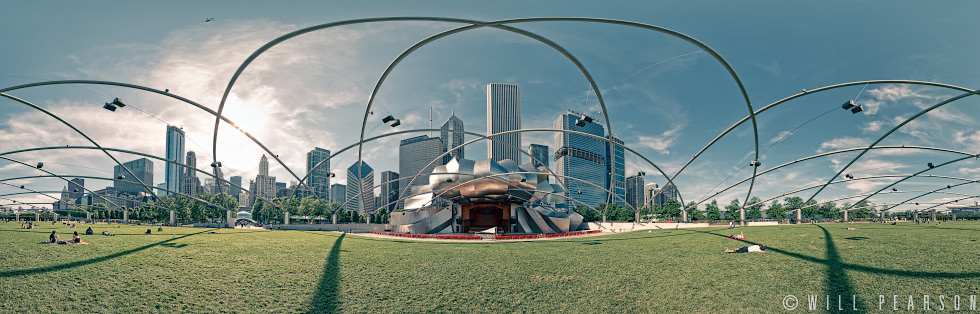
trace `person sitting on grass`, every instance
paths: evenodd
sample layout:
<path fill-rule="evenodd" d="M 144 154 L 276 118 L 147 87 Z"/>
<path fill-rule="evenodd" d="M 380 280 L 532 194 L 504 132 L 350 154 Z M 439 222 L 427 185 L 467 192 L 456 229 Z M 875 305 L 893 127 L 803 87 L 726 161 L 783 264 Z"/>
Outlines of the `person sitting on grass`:
<path fill-rule="evenodd" d="M 88 243 L 81 240 L 79 235 L 77 231 L 75 231 L 71 240 L 70 243 L 79 244 L 85 244 L 87 245 Z"/>
<path fill-rule="evenodd" d="M 725 249 L 725 253 L 737 253 L 758 252 L 766 252 L 767 248 L 766 246 L 762 245 L 753 245 L 751 246 L 744 247 L 734 250 L 730 250 L 726 248 Z"/>
<path fill-rule="evenodd" d="M 744 240 L 745 238 L 745 237 L 741 231 L 740 233 L 736 235 L 732 235 L 728 238 L 731 239 Z"/>
<path fill-rule="evenodd" d="M 158 232 L 162 232 L 162 230 L 163 232 L 162 227 L 158 227 Z"/>
<path fill-rule="evenodd" d="M 145 233 L 146 234 L 151 234 L 151 230 L 149 229 L 147 229 Z"/>
<path fill-rule="evenodd" d="M 46 243 L 56 243 L 60 241 L 60 238 L 56 235 L 56 231 L 53 230 L 49 236 L 49 241 Z"/>
<path fill-rule="evenodd" d="M 94 233 L 91 227 L 90 228 L 89 226 L 85 232 L 86 235 L 93 235 Z"/>

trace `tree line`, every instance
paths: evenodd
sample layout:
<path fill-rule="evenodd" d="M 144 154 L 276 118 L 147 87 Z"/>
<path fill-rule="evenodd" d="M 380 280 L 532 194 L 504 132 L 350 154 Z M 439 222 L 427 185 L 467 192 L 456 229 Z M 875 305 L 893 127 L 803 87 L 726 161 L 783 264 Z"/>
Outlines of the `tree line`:
<path fill-rule="evenodd" d="M 746 219 L 778 219 L 795 218 L 795 213 L 797 209 L 803 208 L 802 213 L 804 219 L 838 219 L 843 217 L 842 209 L 851 207 L 851 203 L 847 202 L 839 204 L 833 201 L 820 203 L 815 200 L 804 202 L 802 198 L 794 196 L 784 198 L 782 203 L 777 199 L 772 201 L 767 207 L 759 197 L 752 197 L 745 209 Z M 676 200 L 671 199 L 663 204 L 646 204 L 639 208 L 638 213 L 628 206 L 620 204 L 609 204 L 603 203 L 593 207 L 582 204 L 577 205 L 574 210 L 584 217 L 586 222 L 602 221 L 604 213 L 607 221 L 618 221 L 633 222 L 638 218 L 642 220 L 678 220 L 682 218 L 682 204 Z M 715 199 L 704 205 L 703 210 L 697 207 L 695 202 L 691 202 L 683 207 L 688 208 L 688 219 L 693 221 L 702 220 L 739 220 L 742 206 L 739 199 L 733 199 L 729 204 L 721 207 Z M 848 214 L 849 218 L 871 218 L 878 217 L 878 213 L 886 207 L 877 205 L 865 200 L 854 205 Z"/>

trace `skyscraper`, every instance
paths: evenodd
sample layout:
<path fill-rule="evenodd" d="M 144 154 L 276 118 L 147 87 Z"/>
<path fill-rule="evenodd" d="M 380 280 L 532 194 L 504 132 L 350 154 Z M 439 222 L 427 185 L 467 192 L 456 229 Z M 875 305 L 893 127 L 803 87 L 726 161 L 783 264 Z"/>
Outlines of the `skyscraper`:
<path fill-rule="evenodd" d="M 84 194 L 84 179 L 80 178 L 74 178 L 70 180 L 67 188 L 68 194 L 68 198 L 73 201 L 81 198 Z"/>
<path fill-rule="evenodd" d="M 237 198 L 241 192 L 241 189 L 239 188 L 242 184 L 242 177 L 240 176 L 231 176 L 229 180 L 233 184 L 229 188 L 230 195 Z"/>
<path fill-rule="evenodd" d="M 259 175 L 268 176 L 269 174 L 269 167 L 268 158 L 263 154 L 260 160 L 259 167 Z"/>
<path fill-rule="evenodd" d="M 537 160 L 531 160 L 532 165 L 536 168 L 542 166 L 550 168 L 549 159 L 550 161 L 549 147 L 545 145 L 533 144 L 529 144 L 529 153 Z"/>
<path fill-rule="evenodd" d="M 429 183 L 428 176 L 436 166 L 441 165 L 440 161 L 429 163 L 438 158 L 443 152 L 442 150 L 444 146 L 440 138 L 431 138 L 426 135 L 422 135 L 401 141 L 399 149 L 399 175 L 404 179 L 404 183 L 399 184 L 401 191 L 398 197 L 404 198 L 412 196 L 409 182 L 413 186 L 421 186 Z M 403 208 L 403 202 L 399 202 L 398 208 Z M 348 183 L 348 191 L 352 187 Z M 413 183 L 411 177 L 416 177 Z"/>
<path fill-rule="evenodd" d="M 376 210 L 374 202 L 375 198 L 373 191 L 374 175 L 373 169 L 366 163 L 362 161 L 360 163 L 356 162 L 348 168 L 347 175 L 347 183 L 346 192 L 347 204 L 346 209 L 360 213 L 372 213 Z"/>
<path fill-rule="evenodd" d="M 624 201 L 625 197 L 625 173 L 624 150 L 623 146 L 624 142 L 620 139 L 614 136 L 608 138 L 615 144 L 610 147 L 609 142 L 605 143 L 607 155 L 612 157 L 607 158 L 607 164 L 608 170 L 611 175 L 610 177 L 607 173 L 606 188 L 614 193 L 610 202 L 621 205 L 625 205 Z"/>
<path fill-rule="evenodd" d="M 626 178 L 626 188 L 625 195 L 627 203 L 632 209 L 638 210 L 643 206 L 644 202 L 644 178 L 639 175 L 634 175 Z"/>
<path fill-rule="evenodd" d="M 342 204 L 346 201 L 346 185 L 342 184 L 332 184 L 330 188 L 330 198 L 331 202 L 336 202 Z"/>
<path fill-rule="evenodd" d="M 462 120 L 455 116 L 453 112 L 447 121 L 441 126 L 441 130 L 443 130 L 440 135 L 443 142 L 443 152 L 450 152 L 450 154 L 446 155 L 443 161 L 443 164 L 447 163 L 454 158 L 461 159 L 465 158 L 464 153 L 464 147 L 462 145 L 464 141 L 464 133 L 448 132 L 449 131 L 464 131 L 464 126 Z"/>
<path fill-rule="evenodd" d="M 397 172 L 389 171 L 385 171 L 381 173 L 381 189 L 379 197 L 381 201 L 377 206 L 381 209 L 383 207 L 390 211 L 396 210 L 398 204 L 395 202 L 399 197 L 398 193 L 400 192 L 399 187 L 399 175 Z"/>
<path fill-rule="evenodd" d="M 196 154 L 192 151 L 188 151 L 186 154 L 186 162 L 187 168 L 185 168 L 185 176 L 196 177 Z"/>
<path fill-rule="evenodd" d="M 518 85 L 494 83 L 487 85 L 487 135 L 508 131 L 516 130 L 521 128 L 520 101 Z M 521 160 L 520 153 L 515 149 L 521 147 L 520 133 L 510 133 L 510 134 L 491 136 L 492 139 L 499 141 L 488 141 L 488 158 L 498 161 L 510 159 L 519 164 Z"/>
<path fill-rule="evenodd" d="M 564 177 L 556 179 L 564 184 L 570 193 L 569 197 L 576 201 L 567 201 L 566 205 L 573 207 L 582 203 L 592 206 L 607 202 L 608 193 L 602 188 L 608 181 L 607 148 L 607 142 L 601 139 L 580 134 L 562 133 L 554 133 L 555 159 L 554 169 L 556 174 Z M 604 128 L 591 118 L 572 110 L 568 110 L 554 121 L 553 128 L 576 131 L 604 137 Z"/>
<path fill-rule="evenodd" d="M 275 189 L 276 197 L 288 196 L 282 192 L 288 190 L 287 183 L 283 182 L 275 182 Z"/>
<path fill-rule="evenodd" d="M 255 194 L 260 197 L 272 200 L 276 195 L 275 177 L 269 176 L 268 173 L 268 158 L 263 154 L 260 160 L 259 167 L 259 173 L 256 177 L 255 181 Z"/>
<path fill-rule="evenodd" d="M 185 135 L 182 129 L 175 126 L 168 125 L 166 136 L 166 159 L 170 161 L 184 164 L 185 144 Z M 168 161 L 165 165 L 165 186 L 167 190 L 174 191 L 181 191 L 182 175 L 184 168 Z M 166 192 L 166 195 L 172 195 L 172 193 Z"/>
<path fill-rule="evenodd" d="M 659 185 L 656 183 L 649 183 L 644 185 L 643 195 L 644 199 L 644 204 L 648 206 L 654 205 L 655 201 L 655 197 L 659 190 Z"/>
<path fill-rule="evenodd" d="M 204 191 L 199 178 L 196 175 L 196 154 L 192 151 L 188 151 L 186 154 L 186 162 L 187 168 L 184 168 L 184 175 L 182 175 L 181 189 L 180 192 L 186 195 L 193 196 L 203 193 Z"/>
<path fill-rule="evenodd" d="M 315 149 L 308 152 L 306 157 L 307 177 L 306 183 L 311 188 L 318 198 L 324 201 L 329 201 L 330 171 L 330 151 L 322 148 L 316 147 Z M 315 165 L 324 162 L 320 166 L 314 169 Z M 304 188 L 300 188 L 305 193 L 310 193 Z"/>
<path fill-rule="evenodd" d="M 676 187 L 672 183 L 668 183 L 661 188 L 655 191 L 655 196 L 653 199 L 655 205 L 662 205 L 666 204 L 668 200 L 678 200 Z"/>
<path fill-rule="evenodd" d="M 135 182 L 133 183 L 128 183 L 120 181 L 115 181 L 113 185 L 114 190 L 118 193 L 123 194 L 137 195 L 142 192 L 152 193 L 139 184 L 135 178 L 134 178 L 120 166 L 116 165 L 113 169 L 113 175 L 116 179 L 122 177 L 124 181 Z M 141 181 L 147 186 L 154 187 L 153 178 L 153 164 L 148 158 L 139 158 L 122 164 L 127 168 Z"/>

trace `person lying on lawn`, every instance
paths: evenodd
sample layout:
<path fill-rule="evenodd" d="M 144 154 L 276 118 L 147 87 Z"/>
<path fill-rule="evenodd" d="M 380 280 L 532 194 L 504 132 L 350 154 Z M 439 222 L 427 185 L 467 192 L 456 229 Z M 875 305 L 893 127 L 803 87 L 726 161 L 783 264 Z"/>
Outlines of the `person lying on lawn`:
<path fill-rule="evenodd" d="M 743 247 L 736 250 L 730 250 L 726 248 L 724 253 L 737 253 L 758 252 L 766 252 L 767 247 L 763 245 L 753 245 L 751 246 Z"/>

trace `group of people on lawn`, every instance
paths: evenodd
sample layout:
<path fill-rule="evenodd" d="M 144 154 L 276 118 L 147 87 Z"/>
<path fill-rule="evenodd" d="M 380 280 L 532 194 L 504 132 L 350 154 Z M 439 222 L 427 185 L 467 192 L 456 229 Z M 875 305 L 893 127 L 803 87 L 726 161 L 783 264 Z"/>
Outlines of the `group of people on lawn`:
<path fill-rule="evenodd" d="M 57 234 L 55 230 L 52 230 L 48 240 L 43 243 L 50 244 L 89 244 L 86 242 L 82 241 L 77 231 L 74 231 L 72 239 L 65 241 L 60 238 Z M 85 235 L 94 235 L 94 232 L 91 227 L 88 227 L 85 232 Z M 109 233 L 106 231 L 102 231 L 102 236 L 114 236 L 114 234 Z"/>
<path fill-rule="evenodd" d="M 89 244 L 81 240 L 79 235 L 77 231 L 74 231 L 72 239 L 67 241 L 61 240 L 54 229 L 49 236 L 49 240 L 44 243 L 57 244 Z M 91 230 L 91 228 L 88 229 Z"/>

